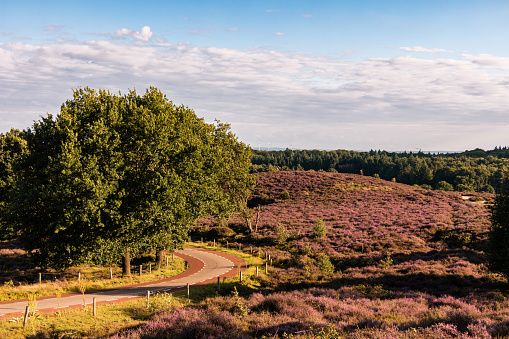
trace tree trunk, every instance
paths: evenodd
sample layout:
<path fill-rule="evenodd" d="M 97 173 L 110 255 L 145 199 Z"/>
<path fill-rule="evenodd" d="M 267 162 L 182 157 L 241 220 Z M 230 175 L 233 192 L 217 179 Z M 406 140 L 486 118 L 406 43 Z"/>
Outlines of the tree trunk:
<path fill-rule="evenodd" d="M 259 232 L 258 231 L 258 227 L 260 214 L 261 207 L 262 206 L 258 205 L 256 211 L 255 228 L 255 233 Z"/>
<path fill-rule="evenodd" d="M 123 274 L 129 276 L 131 275 L 130 262 L 130 251 L 129 247 L 126 247 L 126 251 L 123 258 Z"/>
<path fill-rule="evenodd" d="M 165 255 L 165 251 L 164 249 L 160 249 L 158 252 L 158 262 L 161 264 L 159 265 L 163 265 Z"/>
<path fill-rule="evenodd" d="M 242 205 L 242 213 L 246 223 L 246 225 L 251 233 L 253 233 L 253 229 L 251 219 L 252 215 L 252 211 L 247 207 L 247 201 L 245 201 Z"/>

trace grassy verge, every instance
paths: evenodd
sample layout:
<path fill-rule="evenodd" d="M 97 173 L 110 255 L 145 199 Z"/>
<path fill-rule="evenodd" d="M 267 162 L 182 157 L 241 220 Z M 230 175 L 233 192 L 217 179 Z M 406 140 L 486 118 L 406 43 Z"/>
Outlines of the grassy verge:
<path fill-rule="evenodd" d="M 175 298 L 167 294 L 160 294 L 152 297 L 151 302 L 149 307 L 147 307 L 146 300 L 142 298 L 119 304 L 108 304 L 98 306 L 96 317 L 93 316 L 91 308 L 61 312 L 53 314 L 38 314 L 28 319 L 26 328 L 23 328 L 23 318 L 21 317 L 0 320 L 0 337 L 12 339 L 16 338 L 36 337 L 38 332 L 40 338 L 52 337 L 81 338 L 93 338 L 106 336 L 114 333 L 120 329 L 139 325 L 145 322 L 162 309 L 167 309 L 180 306 L 186 300 Z"/>
<path fill-rule="evenodd" d="M 168 262 L 168 266 L 164 263 L 159 270 L 157 263 L 152 263 L 151 273 L 147 272 L 149 269 L 149 264 L 145 265 L 141 276 L 139 274 L 139 266 L 132 268 L 131 276 L 122 276 L 121 269 L 117 267 L 112 268 L 113 275 L 113 279 L 110 279 L 110 268 L 103 268 L 83 266 L 71 268 L 69 271 L 75 273 L 76 277 L 71 280 L 57 280 L 50 282 L 46 281 L 39 284 L 24 284 L 16 286 L 8 282 L 0 286 L 0 301 L 24 299 L 30 297 L 37 297 L 53 295 L 58 296 L 65 293 L 78 292 L 110 288 L 158 280 L 177 275 L 185 270 L 183 260 L 177 257 L 173 261 L 171 258 Z M 78 279 L 78 271 L 80 274 Z"/>
<path fill-rule="evenodd" d="M 93 317 L 91 308 L 61 312 L 53 314 L 37 314 L 33 317 L 29 318 L 27 327 L 23 329 L 23 318 L 0 319 L 0 338 L 12 339 L 17 338 L 44 338 L 48 337 L 87 338 L 94 338 L 107 336 L 125 328 L 134 327 L 146 322 L 158 314 L 170 311 L 174 308 L 198 304 L 205 299 L 219 295 L 227 295 L 236 288 L 241 289 L 256 289 L 260 286 L 256 277 L 256 265 L 260 265 L 259 276 L 264 274 L 260 266 L 264 263 L 262 259 L 239 251 L 193 243 L 187 243 L 188 247 L 207 249 L 235 255 L 245 260 L 249 265 L 248 271 L 243 272 L 243 279 L 241 285 L 237 276 L 221 280 L 221 290 L 217 292 L 217 283 L 191 288 L 190 297 L 188 301 L 186 290 L 172 294 L 163 293 L 152 296 L 148 308 L 146 298 L 129 301 L 124 303 L 100 305 L 97 309 L 97 316 Z"/>

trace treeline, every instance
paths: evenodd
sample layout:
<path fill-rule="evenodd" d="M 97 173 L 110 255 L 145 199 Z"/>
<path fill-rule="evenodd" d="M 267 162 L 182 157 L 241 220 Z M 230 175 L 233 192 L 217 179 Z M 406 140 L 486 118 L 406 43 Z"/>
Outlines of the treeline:
<path fill-rule="evenodd" d="M 434 154 L 420 152 L 400 152 L 375 151 L 363 152 L 343 150 L 324 151 L 318 150 L 306 150 L 262 151 L 257 150 L 253 151 L 251 172 L 257 172 L 275 170 L 309 170 L 359 174 L 378 177 L 384 179 L 431 189 L 497 193 L 501 191 L 506 171 L 509 167 L 509 150 L 506 146 L 487 151 L 479 149 L 458 153 Z"/>

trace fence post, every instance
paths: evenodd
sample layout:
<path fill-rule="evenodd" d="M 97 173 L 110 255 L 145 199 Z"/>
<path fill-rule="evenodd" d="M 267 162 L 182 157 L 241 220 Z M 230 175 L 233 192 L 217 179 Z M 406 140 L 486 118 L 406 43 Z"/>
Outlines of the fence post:
<path fill-rule="evenodd" d="M 109 269 L 110 273 L 110 279 L 114 279 L 113 278 L 112 268 Z"/>
<path fill-rule="evenodd" d="M 150 306 L 150 290 L 147 290 L 147 308 L 151 307 Z"/>
<path fill-rule="evenodd" d="M 256 266 L 256 276 L 258 276 L 259 268 L 260 267 Z"/>
<path fill-rule="evenodd" d="M 141 277 L 142 273 L 142 265 L 140 265 L 139 270 L 139 274 Z"/>
<path fill-rule="evenodd" d="M 80 283 L 81 279 L 81 272 L 78 272 L 78 283 Z"/>
<path fill-rule="evenodd" d="M 253 254 L 253 250 L 251 245 L 250 247 L 250 252 L 251 256 Z"/>
<path fill-rule="evenodd" d="M 93 301 L 93 315 L 95 318 L 96 314 L 96 299 L 94 296 Z"/>
<path fill-rule="evenodd" d="M 29 311 L 29 307 L 27 304 L 25 311 L 23 325 L 23 327 L 26 327 L 28 318 Z"/>
<path fill-rule="evenodd" d="M 151 273 L 151 264 L 149 264 L 149 273 Z"/>
<path fill-rule="evenodd" d="M 213 243 L 213 247 L 215 247 L 216 246 L 216 242 L 214 238 Z"/>
<path fill-rule="evenodd" d="M 229 244 L 228 240 L 226 245 L 227 249 L 229 249 Z"/>
<path fill-rule="evenodd" d="M 190 285 L 191 284 L 187 283 L 187 298 L 189 301 L 190 297 Z"/>
<path fill-rule="evenodd" d="M 268 264 L 266 260 L 265 265 L 265 272 L 267 275 L 268 271 Z"/>
<path fill-rule="evenodd" d="M 168 261 L 169 259 L 166 255 L 166 266 L 168 266 Z"/>
<path fill-rule="evenodd" d="M 242 283 L 242 270 L 239 274 L 239 282 Z"/>
<path fill-rule="evenodd" d="M 42 274 L 43 273 L 39 272 L 39 280 L 38 278 L 39 282 L 38 280 L 40 286 L 42 283 Z"/>

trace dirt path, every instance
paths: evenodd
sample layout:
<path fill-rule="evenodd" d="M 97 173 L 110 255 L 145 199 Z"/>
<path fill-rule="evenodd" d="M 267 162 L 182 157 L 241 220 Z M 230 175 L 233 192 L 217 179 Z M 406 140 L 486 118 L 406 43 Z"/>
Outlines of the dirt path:
<path fill-rule="evenodd" d="M 88 292 L 83 295 L 79 293 L 63 294 L 60 299 L 60 308 L 56 296 L 40 297 L 37 301 L 37 311 L 40 313 L 51 313 L 61 310 L 66 310 L 83 307 L 84 299 L 86 305 L 91 305 L 95 297 L 97 305 L 108 303 L 117 303 L 129 300 L 133 298 L 145 297 L 148 290 L 152 293 L 161 292 L 174 292 L 186 289 L 188 282 L 190 286 L 197 286 L 217 282 L 217 277 L 229 277 L 237 275 L 239 265 L 243 271 L 246 266 L 245 261 L 233 255 L 212 251 L 188 248 L 175 252 L 176 255 L 187 261 L 189 265 L 186 271 L 176 276 L 169 278 L 153 282 L 139 284 L 92 292 Z M 0 318 L 20 316 L 24 314 L 28 301 L 28 300 L 5 301 L 0 303 Z"/>

